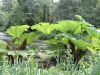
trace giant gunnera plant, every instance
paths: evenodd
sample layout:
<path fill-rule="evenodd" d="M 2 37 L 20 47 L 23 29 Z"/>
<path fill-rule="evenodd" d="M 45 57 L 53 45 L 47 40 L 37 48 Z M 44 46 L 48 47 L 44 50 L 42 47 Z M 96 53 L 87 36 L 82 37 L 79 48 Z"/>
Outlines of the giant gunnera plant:
<path fill-rule="evenodd" d="M 92 52 L 93 54 L 97 49 L 93 47 L 93 39 L 95 38 L 99 40 L 100 38 L 100 34 L 99 29 L 97 29 L 92 25 L 84 20 L 81 16 L 77 15 L 76 16 L 77 20 L 72 20 L 60 21 L 55 24 L 44 23 L 40 23 L 32 26 L 32 30 L 33 29 L 39 30 L 38 31 L 43 33 L 44 35 L 48 36 L 54 33 L 53 38 L 49 39 L 51 38 L 47 38 L 46 40 L 43 40 L 47 43 L 51 44 L 51 49 L 54 50 L 58 51 L 59 48 L 59 58 L 62 57 L 64 51 L 67 50 L 67 45 L 70 45 L 70 49 L 72 50 L 71 54 L 73 57 L 74 63 L 77 64 L 78 64 L 79 60 L 86 54 L 88 50 Z"/>
<path fill-rule="evenodd" d="M 7 47 L 6 48 L 10 50 L 26 50 L 26 46 L 30 43 L 34 43 L 32 42 L 38 39 L 39 39 L 44 36 L 48 36 L 52 35 L 52 37 L 47 37 L 46 39 L 42 40 L 50 45 L 49 48 L 50 49 L 58 56 L 59 60 L 59 63 L 63 55 L 66 55 L 67 56 L 65 52 L 68 50 L 68 45 L 71 50 L 71 54 L 73 58 L 74 62 L 74 64 L 78 64 L 78 63 L 81 59 L 82 57 L 86 55 L 87 51 L 90 51 L 91 53 L 95 53 L 95 51 L 99 51 L 100 49 L 100 41 L 99 43 L 100 37 L 100 29 L 96 29 L 94 26 L 87 22 L 80 16 L 77 15 L 77 20 L 68 20 L 58 21 L 58 22 L 53 24 L 47 23 L 41 23 L 31 26 L 31 30 L 32 29 L 38 30 L 36 32 L 26 33 L 24 33 L 28 30 L 29 26 L 28 25 L 14 26 L 13 26 L 8 29 L 7 29 L 6 33 L 11 36 L 12 40 L 12 41 L 11 45 L 6 44 Z"/>

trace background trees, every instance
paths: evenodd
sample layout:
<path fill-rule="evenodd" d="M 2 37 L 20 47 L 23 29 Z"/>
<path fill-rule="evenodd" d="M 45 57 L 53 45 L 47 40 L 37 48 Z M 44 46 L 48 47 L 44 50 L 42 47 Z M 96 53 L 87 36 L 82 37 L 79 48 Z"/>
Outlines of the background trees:
<path fill-rule="evenodd" d="M 35 24 L 41 22 L 55 22 L 59 20 L 74 19 L 75 14 L 76 15 L 80 15 L 84 17 L 83 18 L 87 19 L 85 20 L 93 24 L 97 27 L 99 27 L 99 22 L 100 16 L 99 14 L 100 10 L 99 12 L 100 6 L 100 0 L 59 0 L 59 2 L 54 3 L 53 0 L 2 0 L 2 5 L 0 2 L 0 23 L 1 31 L 5 30 L 8 27 L 12 25 L 18 25 L 30 23 L 31 24 Z M 28 21 L 30 22 L 27 22 Z"/>
<path fill-rule="evenodd" d="M 79 1 L 77 0 L 60 0 L 56 9 L 57 15 L 58 13 L 58 18 L 59 20 L 64 19 L 73 19 L 74 15 L 78 13 L 77 12 L 79 8 Z"/>
<path fill-rule="evenodd" d="M 97 18 L 98 13 L 96 12 L 99 12 L 99 7 L 98 9 L 99 6 L 97 5 L 100 5 L 99 1 L 100 1 L 100 0 L 64 0 L 60 0 L 58 4 L 57 9 L 56 9 L 58 13 L 59 19 L 74 19 L 75 14 L 76 15 L 80 15 L 84 17 L 84 19 L 88 21 L 89 22 L 90 22 L 96 26 L 98 26 L 98 23 L 96 18 Z"/>
<path fill-rule="evenodd" d="M 52 0 L 45 0 L 47 1 L 43 0 L 2 0 L 2 7 L 1 11 L 6 12 L 4 13 L 8 13 L 9 16 L 6 21 L 4 25 L 3 23 L 4 26 L 9 27 L 11 25 L 12 25 L 27 24 L 27 20 L 28 22 L 30 19 L 31 24 L 34 24 L 40 22 L 48 22 L 51 20 L 49 18 L 52 12 L 52 4 L 53 6 L 52 2 L 53 4 Z"/>

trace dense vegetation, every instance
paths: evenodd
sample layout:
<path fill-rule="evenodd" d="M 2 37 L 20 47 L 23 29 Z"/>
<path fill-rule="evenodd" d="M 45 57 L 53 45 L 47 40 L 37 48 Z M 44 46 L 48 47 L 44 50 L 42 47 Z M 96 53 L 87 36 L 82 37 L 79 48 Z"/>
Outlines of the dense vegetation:
<path fill-rule="evenodd" d="M 53 0 L 2 0 L 2 4 L 0 6 L 0 31 L 1 31 L 5 33 L 10 37 L 9 41 L 0 39 L 0 75 L 100 75 L 100 70 L 99 72 L 100 66 L 100 38 L 99 17 L 99 9 L 100 1 L 98 0 L 59 0 L 59 2 L 53 2 Z M 43 45 L 43 48 L 40 46 Z M 40 45 L 39 43 L 40 40 Z"/>
<path fill-rule="evenodd" d="M 55 22 L 59 20 L 74 19 L 75 19 L 74 17 L 75 15 L 79 15 L 83 16 L 84 19 L 92 24 L 96 25 L 95 26 L 95 27 L 99 27 L 99 12 L 100 0 L 84 0 L 86 1 L 82 0 L 59 0 L 59 2 L 53 2 L 53 0 L 2 0 L 2 5 L 0 5 L 0 13 L 1 17 L 0 24 L 3 28 L 1 28 L 1 31 L 6 29 L 6 27 L 9 27 L 11 25 L 26 24 L 27 23 L 27 19 L 31 19 L 31 23 L 29 24 L 35 24 L 41 22 Z"/>
<path fill-rule="evenodd" d="M 84 69 L 84 71 L 82 73 L 87 75 L 92 73 L 90 73 L 85 71 L 85 68 L 86 69 L 90 68 L 91 65 L 96 63 L 99 65 L 99 55 L 100 45 L 99 47 L 100 42 L 99 37 L 100 39 L 100 30 L 95 28 L 94 26 L 88 23 L 80 16 L 76 15 L 76 16 L 78 20 L 76 21 L 72 20 L 60 21 L 56 23 L 52 24 L 48 23 L 41 23 L 34 25 L 30 26 L 33 31 L 35 28 L 35 32 L 27 32 L 30 27 L 28 25 L 24 25 L 18 26 L 20 25 L 14 26 L 12 26 L 8 29 L 7 29 L 6 33 L 12 37 L 10 44 L 5 43 L 7 42 L 1 41 L 0 40 L 1 46 L 1 61 L 4 61 L 0 63 L 3 66 L 7 65 L 7 62 L 11 64 L 9 65 L 14 65 L 12 66 L 13 68 L 15 64 L 17 67 L 19 62 L 21 64 L 19 64 L 20 66 L 19 67 L 24 64 L 24 63 L 28 65 L 30 64 L 32 66 L 27 66 L 26 69 L 29 67 L 34 66 L 28 71 L 34 71 L 35 68 L 37 71 L 42 68 L 42 72 L 43 70 L 44 72 L 45 68 L 49 68 L 55 66 L 57 66 L 59 71 L 59 69 L 64 72 L 65 71 L 69 71 L 64 73 L 65 74 L 69 73 L 70 75 L 74 74 L 74 71 L 77 72 L 77 70 L 80 72 L 76 73 L 76 75 L 80 73 L 81 69 L 81 68 Z M 40 38 L 43 39 L 44 42 L 49 44 L 49 47 L 43 52 L 39 51 L 35 46 L 34 48 L 33 42 Z M 94 73 L 98 75 L 100 74 L 99 71 L 97 71 Z M 94 61 L 93 56 L 95 56 L 96 60 L 97 61 Z M 94 55 L 98 52 L 97 56 Z M 100 68 L 100 66 L 96 67 L 96 68 Z M 42 37 L 47 36 L 44 38 Z M 6 56 L 6 58 L 3 57 Z M 8 66 L 7 66 L 8 68 L 10 67 Z M 18 72 L 18 71 L 19 70 L 15 71 Z M 8 71 L 7 71 L 7 72 L 11 73 Z M 87 66 L 85 67 L 82 66 Z M 23 71 L 22 69 L 22 71 L 21 74 Z M 29 73 L 31 72 L 26 72 Z M 16 74 L 18 75 L 17 72 Z M 61 73 L 56 73 L 59 74 Z M 62 64 L 62 68 L 61 66 Z M 55 70 L 57 70 L 56 68 Z M 39 72 L 35 72 L 37 73 Z M 33 73 L 32 75 L 34 75 Z M 33 60 L 30 60 L 31 59 Z M 3 63 L 4 62 L 6 63 Z M 44 67 L 44 70 L 43 69 Z M 79 68 L 79 70 L 78 69 Z"/>

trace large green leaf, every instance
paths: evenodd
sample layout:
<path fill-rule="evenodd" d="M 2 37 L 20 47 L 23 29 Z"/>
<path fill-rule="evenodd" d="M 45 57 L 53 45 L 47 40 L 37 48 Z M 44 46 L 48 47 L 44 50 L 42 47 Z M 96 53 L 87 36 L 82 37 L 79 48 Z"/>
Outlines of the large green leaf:
<path fill-rule="evenodd" d="M 86 22 L 79 22 L 79 28 L 78 26 L 74 32 L 74 34 L 83 34 L 83 33 L 86 29 L 88 25 L 88 23 Z"/>
<path fill-rule="evenodd" d="M 60 31 L 64 33 L 66 33 L 68 29 L 67 26 L 68 26 L 66 21 L 59 21 L 58 24 L 55 25 L 55 29 Z"/>
<path fill-rule="evenodd" d="M 27 40 L 27 44 L 29 44 L 38 39 L 39 39 L 40 35 L 34 32 L 30 32 L 32 33 L 25 33 L 22 35 L 21 36 L 21 37 L 18 41 L 18 38 L 15 42 L 15 44 L 21 44 L 24 40 L 25 38 Z"/>
<path fill-rule="evenodd" d="M 64 33 L 78 34 L 82 33 L 82 29 L 84 29 L 85 28 L 87 24 L 84 22 L 75 21 L 71 20 L 66 20 L 68 21 L 59 21 L 58 24 L 55 25 L 55 29 L 60 31 Z"/>
<path fill-rule="evenodd" d="M 26 30 L 30 27 L 27 25 L 24 25 L 20 26 L 13 26 L 8 29 L 7 29 L 6 33 L 7 33 L 11 36 L 15 38 L 20 38 L 24 31 L 28 31 Z"/>
<path fill-rule="evenodd" d="M 75 44 L 78 49 L 80 49 L 84 50 L 89 49 L 87 48 L 91 46 L 90 43 L 89 43 L 85 41 L 80 39 L 81 40 L 78 40 L 74 38 L 70 38 L 71 41 Z"/>
<path fill-rule="evenodd" d="M 87 27 L 86 32 L 87 30 L 88 35 L 92 37 L 97 37 L 97 32 L 96 28 L 92 27 Z"/>
<path fill-rule="evenodd" d="M 30 32 L 32 33 L 26 33 L 24 34 L 22 39 L 27 39 L 27 43 L 31 43 L 36 40 L 39 39 L 40 35 L 34 32 Z"/>
<path fill-rule="evenodd" d="M 40 31 L 45 34 L 48 35 L 54 30 L 54 26 L 49 24 L 50 23 L 41 23 L 37 24 L 33 26 L 32 25 L 32 29 L 36 29 L 36 30 Z"/>
<path fill-rule="evenodd" d="M 94 37 L 99 38 L 100 40 L 100 30 L 95 28 L 96 27 L 89 27 L 85 30 L 88 32 L 89 36 L 93 38 Z"/>
<path fill-rule="evenodd" d="M 24 39 L 22 40 L 23 33 L 28 30 L 29 26 L 27 25 L 23 25 L 19 26 L 12 26 L 8 29 L 7 29 L 6 33 L 8 33 L 8 35 L 12 36 L 12 41 L 13 39 L 14 44 L 21 44 Z"/>
<path fill-rule="evenodd" d="M 68 33 L 67 34 L 61 33 L 56 36 L 55 38 L 57 38 L 57 40 L 59 40 L 59 42 L 64 43 L 66 45 L 68 44 L 68 41 L 70 37 L 72 37 L 72 35 Z M 58 37 L 58 38 L 57 37 Z"/>

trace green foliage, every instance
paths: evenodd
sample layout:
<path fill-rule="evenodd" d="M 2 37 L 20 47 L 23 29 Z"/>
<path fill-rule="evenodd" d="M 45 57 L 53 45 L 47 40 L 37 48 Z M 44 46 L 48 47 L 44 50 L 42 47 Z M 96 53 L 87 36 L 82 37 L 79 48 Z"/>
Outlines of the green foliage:
<path fill-rule="evenodd" d="M 87 33 L 88 31 L 89 36 L 93 37 L 100 38 L 100 30 L 97 29 L 93 27 L 89 28 L 87 28 Z"/>
<path fill-rule="evenodd" d="M 75 0 L 76 1 L 72 0 L 59 0 L 58 6 L 57 7 L 55 11 L 57 16 L 56 16 L 58 20 L 63 20 L 61 19 L 65 20 L 68 19 L 69 20 L 70 19 L 71 21 L 78 12 L 76 11 L 80 9 L 79 8 L 78 6 L 80 3 L 79 2 L 81 1 Z"/>
<path fill-rule="evenodd" d="M 22 25 L 20 26 L 12 26 L 8 29 L 7 29 L 6 33 L 11 36 L 12 40 L 11 38 L 11 45 L 13 46 L 12 48 L 9 44 L 8 46 L 9 48 L 7 49 L 14 50 L 12 49 L 20 50 L 18 49 L 22 50 L 25 50 L 27 45 L 31 44 L 32 42 L 33 44 L 33 41 L 37 40 L 40 36 L 41 35 L 34 32 L 28 33 L 25 32 L 28 31 L 29 27 L 28 25 Z"/>
<path fill-rule="evenodd" d="M 9 36 L 10 35 L 15 42 L 16 44 L 20 44 L 21 43 L 21 39 L 23 35 L 24 32 L 28 30 L 29 26 L 27 25 L 24 25 L 20 26 L 13 26 L 8 29 L 7 28 L 6 34 L 7 32 Z M 23 38 L 22 42 L 24 40 Z"/>
<path fill-rule="evenodd" d="M 5 19 L 3 26 L 4 24 L 6 28 L 7 26 L 7 28 L 11 26 L 12 25 L 26 24 L 27 23 L 27 19 L 31 19 L 32 20 L 32 24 L 35 24 L 43 21 L 44 22 L 49 22 L 51 19 L 51 15 L 53 11 L 51 10 L 55 8 L 53 8 L 52 0 L 45 0 L 47 1 L 43 0 L 42 1 L 40 0 L 2 0 L 2 9 L 0 9 L 2 11 L 5 13 L 9 13 L 9 18 L 8 16 L 6 21 Z"/>
<path fill-rule="evenodd" d="M 77 16 L 78 20 L 79 21 L 69 20 L 63 21 L 59 21 L 59 22 L 55 24 L 51 24 L 49 25 L 48 23 L 44 23 L 38 24 L 34 26 L 32 26 L 32 29 L 36 29 L 41 32 L 45 34 L 46 35 L 50 35 L 54 33 L 51 33 L 56 31 L 56 33 L 55 33 L 53 38 L 50 39 L 51 38 L 46 38 L 49 40 L 44 41 L 46 42 L 50 44 L 51 44 L 52 49 L 56 50 L 59 49 L 57 52 L 59 56 L 60 51 L 59 53 L 59 50 L 66 49 L 67 45 L 70 44 L 72 51 L 72 52 L 74 56 L 73 56 L 75 60 L 75 61 L 79 61 L 86 53 L 87 50 L 89 50 L 93 53 L 95 53 L 95 51 L 99 51 L 100 49 L 98 48 L 99 44 L 97 44 L 97 45 L 93 47 L 93 38 L 95 38 L 99 39 L 100 34 L 98 29 L 97 29 L 92 25 L 86 22 L 81 16 Z M 66 46 L 66 47 L 64 46 L 65 44 Z M 55 45 L 55 49 L 54 47 Z"/>
<path fill-rule="evenodd" d="M 99 75 L 100 73 L 99 68 L 100 70 L 100 62 L 97 60 L 93 62 L 92 60 L 90 65 L 89 63 L 89 67 L 88 67 L 84 64 L 83 64 L 84 62 L 82 61 L 80 62 L 80 68 L 78 68 L 78 71 L 77 68 L 73 68 L 74 66 L 75 65 L 69 62 L 72 60 L 66 60 L 68 61 L 67 63 L 69 64 L 61 63 L 56 66 L 51 67 L 47 69 L 42 68 L 38 68 L 39 65 L 38 64 L 36 60 L 33 60 L 35 59 L 31 57 L 33 56 L 30 56 L 27 61 L 23 61 L 22 63 L 18 63 L 18 61 L 17 59 L 15 63 L 14 64 L 14 65 L 7 64 L 9 63 L 5 60 L 4 62 L 3 60 L 3 65 L 1 66 L 0 64 L 0 74 L 3 75 L 9 75 L 7 74 L 11 75 L 9 74 L 14 75 L 14 74 L 19 75 L 26 75 L 24 74 L 33 75 L 37 75 L 35 74 L 42 75 L 62 75 L 60 74 L 67 75 Z M 21 53 L 24 55 L 27 53 L 23 52 Z M 94 58 L 96 58 L 95 56 Z M 41 64 L 43 64 L 42 62 Z M 79 66 L 76 66 L 78 67 L 79 67 Z M 65 69 L 66 68 L 68 69 Z"/>
<path fill-rule="evenodd" d="M 36 32 L 27 33 L 23 33 L 30 27 L 26 25 L 20 26 L 13 26 L 6 31 L 12 38 L 12 42 L 14 42 L 14 45 L 19 44 L 20 44 L 17 49 L 21 49 L 19 47 L 24 44 L 29 44 L 36 40 L 40 37 L 44 35 L 49 36 L 53 34 L 53 37 L 45 38 L 48 40 L 44 40 L 45 42 L 51 44 L 49 45 L 54 45 L 52 46 L 52 50 L 54 50 L 55 49 L 59 57 L 60 52 L 62 53 L 62 51 L 68 52 L 68 49 L 65 48 L 64 45 L 66 46 L 70 45 L 72 52 L 75 50 L 75 52 L 71 55 L 75 56 L 74 55 L 76 52 L 76 57 L 79 57 L 83 54 L 80 54 L 76 51 L 81 50 L 78 52 L 90 50 L 92 53 L 96 53 L 96 51 L 100 52 L 100 30 L 95 28 L 95 27 L 86 22 L 81 16 L 77 15 L 76 14 L 81 14 L 86 20 L 87 21 L 99 27 L 99 17 L 100 17 L 99 13 L 100 5 L 100 1 L 98 0 L 60 0 L 58 4 L 57 3 L 53 3 L 52 0 L 2 0 L 3 4 L 4 5 L 0 5 L 0 31 L 5 30 L 6 27 L 8 27 L 8 25 L 15 25 L 26 24 L 26 20 L 27 18 L 32 19 L 32 24 L 34 24 L 40 22 L 44 22 L 44 23 L 40 23 L 35 25 L 31 27 L 33 30 L 35 29 L 40 32 L 44 34 L 43 35 L 39 33 L 39 34 Z M 9 74 L 23 75 L 27 74 L 31 75 L 35 74 L 42 75 L 59 75 L 63 74 L 65 75 L 69 74 L 70 75 L 74 74 L 75 75 L 80 75 L 87 74 L 88 71 L 86 67 L 83 68 L 87 70 L 80 70 L 70 71 L 69 69 L 65 71 L 64 71 L 60 69 L 60 70 L 56 67 L 45 70 L 38 69 L 38 64 L 32 61 L 32 63 L 25 62 L 27 63 L 23 64 L 17 64 L 13 66 L 5 65 L 6 63 L 3 64 L 2 68 L 0 68 L 0 74 L 3 75 Z M 99 67 L 100 64 L 96 63 L 98 64 L 93 64 L 94 66 L 90 69 L 92 69 L 91 74 L 95 75 L 99 75 L 100 74 L 99 70 L 100 66 Z M 2 49 L 3 50 L 7 48 L 7 43 L 1 40 L 0 41 L 0 49 Z M 18 54 L 23 56 L 27 56 L 28 53 L 20 52 L 15 52 L 10 53 L 10 51 L 8 54 L 14 55 L 16 56 Z M 72 64 L 68 63 L 69 61 L 70 60 L 66 60 L 68 61 L 67 63 L 71 65 L 66 65 L 66 63 L 62 63 L 63 65 L 64 66 L 60 65 L 60 67 L 66 66 L 67 67 L 71 66 Z M 62 20 L 64 21 L 60 21 L 55 24 L 50 24 L 53 22 L 59 21 L 57 20 Z M 74 19 L 75 14 L 77 19 L 76 20 L 78 21 L 71 20 Z M 52 22 L 50 23 L 45 23 L 46 22 Z M 73 68 L 69 68 L 72 70 L 73 70 Z M 3 58 L 2 55 L 0 58 Z M 67 54 L 62 54 L 64 55 L 66 55 Z M 13 49 L 14 48 L 10 49 L 13 50 Z M 16 49 L 15 47 L 14 51 Z M 55 7 L 52 6 L 54 5 Z"/>
<path fill-rule="evenodd" d="M 32 24 L 38 23 L 41 22 L 55 22 L 60 20 L 64 20 L 68 19 L 73 20 L 75 15 L 81 15 L 89 22 L 99 27 L 98 24 L 99 26 L 99 15 L 100 17 L 99 13 L 100 1 L 98 0 L 84 0 L 86 1 L 82 0 L 66 0 L 68 1 L 64 0 L 59 0 L 59 2 L 54 4 L 52 0 L 45 0 L 47 1 L 43 0 L 42 1 L 40 0 L 3 0 L 2 3 L 1 12 L 3 11 L 4 13 L 8 13 L 9 15 L 9 17 L 3 16 L 8 20 L 4 20 L 4 24 L 3 22 L 4 28 L 9 26 L 11 25 L 24 24 L 28 23 L 26 21 L 27 18 L 31 18 L 33 22 Z"/>
<path fill-rule="evenodd" d="M 96 51 L 100 51 L 100 40 L 97 38 L 92 38 L 91 48 L 90 46 L 89 49 L 89 50 L 93 52 L 91 53 L 94 53 L 95 55 Z"/>
<path fill-rule="evenodd" d="M 38 39 L 39 39 L 40 35 L 34 32 L 30 32 L 32 33 L 24 33 L 22 37 L 22 41 L 23 39 L 27 39 L 27 43 L 29 44 Z"/>
<path fill-rule="evenodd" d="M 77 16 L 79 20 L 80 21 L 68 20 L 64 21 L 60 21 L 56 24 L 42 23 L 37 24 L 33 26 L 32 25 L 32 29 L 35 29 L 45 34 L 45 35 L 49 35 L 53 33 L 52 32 L 56 30 L 57 31 L 61 31 L 55 34 L 55 38 L 46 40 L 46 42 L 50 43 L 51 44 L 57 44 L 59 42 L 63 43 L 67 45 L 68 44 L 68 40 L 69 40 L 79 49 L 86 50 L 92 46 L 89 44 L 93 44 L 92 43 L 88 41 L 93 41 L 92 39 L 93 37 L 98 38 L 99 38 L 100 35 L 99 30 L 98 30 L 94 27 L 88 23 L 83 19 L 82 18 L 81 16 Z"/>
<path fill-rule="evenodd" d="M 42 32 L 43 33 L 47 35 L 52 34 L 50 33 L 54 30 L 54 26 L 49 24 L 50 23 L 40 23 L 31 27 L 33 28 L 31 29 L 35 29 Z"/>
<path fill-rule="evenodd" d="M 68 46 L 66 45 L 70 44 L 72 47 L 72 52 L 76 54 L 77 55 L 73 57 L 75 57 L 79 54 L 80 57 L 81 55 L 77 52 L 82 52 L 77 50 L 80 50 L 85 51 L 89 50 L 94 53 L 95 50 L 98 50 L 99 52 L 99 43 L 96 44 L 96 46 L 94 46 L 93 38 L 95 37 L 95 38 L 99 39 L 99 28 L 98 30 L 94 27 L 88 23 L 83 19 L 82 18 L 81 16 L 77 16 L 79 20 L 77 21 L 72 20 L 60 21 L 58 23 L 54 24 L 45 23 L 41 23 L 31 26 L 31 27 L 34 31 L 35 28 L 37 31 L 37 32 L 25 33 L 23 32 L 28 31 L 26 30 L 30 27 L 29 26 L 25 25 L 21 26 L 13 26 L 6 31 L 9 35 L 13 37 L 14 43 L 15 44 L 20 44 L 22 47 L 24 44 L 24 42 L 28 44 L 31 43 L 36 40 L 40 38 L 39 37 L 47 35 L 49 35 L 53 34 L 54 31 L 55 33 L 52 38 L 47 38 L 49 37 L 45 38 L 48 40 L 44 40 L 45 42 L 50 44 L 52 48 L 49 49 L 53 49 L 55 50 L 60 49 L 65 49 L 65 46 L 64 45 Z M 43 35 L 41 34 L 40 36 L 40 32 L 44 34 Z M 73 47 L 71 44 L 69 43 L 73 43 Z M 22 48 L 21 46 L 19 49 Z M 38 32 L 39 30 L 39 33 L 36 33 Z M 26 39 L 27 41 L 24 40 Z M 97 42 L 96 40 L 95 42 Z M 59 53 L 58 51 L 57 53 Z"/>
<path fill-rule="evenodd" d="M 99 45 L 100 42 L 98 41 L 99 39 L 99 29 L 97 29 L 88 23 L 83 19 L 82 18 L 82 17 L 77 16 L 79 20 L 77 21 L 72 20 L 60 21 L 59 22 L 55 24 L 45 23 L 41 23 L 31 26 L 31 27 L 34 31 L 34 29 L 38 30 L 36 32 L 26 33 L 24 32 L 28 30 L 29 26 L 27 25 L 17 26 L 13 26 L 8 29 L 7 29 L 6 33 L 8 33 L 13 38 L 15 46 L 17 43 L 18 45 L 18 47 L 14 49 L 20 50 L 18 49 L 23 50 L 25 50 L 27 45 L 38 39 L 44 35 L 45 36 L 52 35 L 53 33 L 53 37 L 52 38 L 48 37 L 43 41 L 50 44 L 49 49 L 53 50 L 54 51 L 53 54 L 57 56 L 59 58 L 60 58 L 58 61 L 63 58 L 63 55 L 66 55 L 66 49 L 69 47 L 69 48 L 72 52 L 73 57 L 74 61 L 75 64 L 76 62 L 76 65 L 85 54 L 87 50 L 89 50 L 93 53 L 95 53 L 95 52 L 100 50 Z M 43 35 L 41 34 L 40 36 L 40 32 L 44 34 Z M 12 49 L 11 49 L 9 50 L 14 50 Z M 42 56 L 39 57 L 42 58 Z M 64 52 L 65 54 L 63 54 Z M 94 38 L 96 39 L 93 39 Z"/>
<path fill-rule="evenodd" d="M 90 23 L 95 25 L 95 27 L 99 27 L 100 15 L 99 16 L 100 10 L 99 12 L 100 8 L 100 1 L 98 0 L 84 0 L 86 1 L 82 0 L 59 0 L 59 1 L 55 9 L 55 13 L 56 17 L 55 15 L 57 21 L 60 20 L 67 20 L 65 19 L 70 20 L 76 19 L 73 17 L 76 15 L 80 15 L 84 17 L 86 21 L 88 21 Z"/>
<path fill-rule="evenodd" d="M 72 20 L 69 20 L 65 21 L 61 21 L 57 23 L 59 24 L 55 26 L 55 29 L 60 31 L 64 33 L 78 34 L 82 33 L 83 32 L 83 28 L 84 30 L 86 26 L 87 26 L 85 22 L 74 21 Z"/>
<path fill-rule="evenodd" d="M 5 26 L 7 19 L 8 21 L 9 13 L 5 12 L 4 12 L 0 10 L 0 31 L 4 31 L 6 28 L 6 24 Z"/>
<path fill-rule="evenodd" d="M 6 33 L 8 33 L 8 35 L 9 35 L 16 38 L 20 38 L 21 36 L 24 32 L 25 30 L 26 32 L 29 27 L 28 25 L 23 25 L 21 26 L 13 26 L 8 29 L 7 29 Z"/>
<path fill-rule="evenodd" d="M 0 49 L 2 50 L 7 48 L 7 43 L 5 41 L 1 40 L 0 41 Z"/>
<path fill-rule="evenodd" d="M 81 40 L 77 40 L 74 38 L 70 40 L 75 44 L 78 49 L 80 49 L 85 50 L 89 48 L 87 47 L 91 47 L 91 44 L 87 42 L 80 39 Z"/>
<path fill-rule="evenodd" d="M 44 35 L 48 35 L 46 36 L 53 34 L 53 32 L 55 32 L 54 36 L 51 38 L 45 38 L 48 40 L 43 40 L 47 43 L 49 43 L 52 48 L 48 48 L 54 50 L 53 55 L 58 57 L 57 60 L 58 62 L 60 57 L 63 60 L 54 68 L 50 68 L 47 70 L 43 70 L 38 68 L 39 64 L 38 66 L 37 59 L 35 64 L 31 59 L 26 62 L 25 61 L 26 67 L 24 64 L 23 68 L 21 65 L 16 67 L 20 69 L 20 71 L 13 69 L 16 68 L 15 65 L 11 67 L 10 68 L 7 72 L 10 74 L 16 73 L 17 75 L 24 74 L 37 74 L 39 72 L 40 75 L 45 74 L 55 74 L 59 75 L 63 73 L 64 75 L 68 74 L 70 75 L 74 74 L 78 75 L 91 74 L 89 73 L 88 72 L 88 68 L 82 65 L 81 64 L 78 73 L 75 66 L 75 64 L 72 63 L 79 60 L 84 56 L 84 52 L 83 54 L 81 53 L 82 51 L 85 52 L 88 50 L 89 50 L 93 53 L 95 53 L 97 50 L 99 53 L 100 49 L 100 36 L 99 29 L 97 29 L 88 23 L 83 20 L 82 17 L 79 17 L 79 21 L 70 20 L 62 21 L 57 22 L 59 23 L 53 24 L 45 23 L 41 23 L 31 26 L 31 27 L 34 31 L 34 29 L 38 30 L 36 32 L 26 33 L 24 32 L 28 30 L 29 26 L 27 25 L 17 26 L 13 26 L 8 29 L 7 29 L 6 33 L 8 33 L 12 38 L 14 40 L 16 39 L 15 43 L 17 43 L 18 45 L 19 42 L 23 43 L 19 45 L 18 48 L 19 49 L 21 50 L 23 45 L 24 43 L 25 45 L 25 46 L 30 43 L 32 43 L 40 37 Z M 9 53 L 9 50 L 6 54 L 15 56 L 16 58 L 18 55 L 22 55 L 24 57 L 28 57 L 26 56 L 30 55 L 34 56 L 34 53 L 30 51 L 29 52 L 11 51 Z M 52 57 L 52 55 L 49 55 L 44 53 L 38 52 L 38 56 L 39 55 L 41 59 L 44 59 Z M 7 47 L 7 43 L 3 42 L 5 41 L 0 41 L 0 44 L 1 48 L 5 49 Z M 92 74 L 99 74 L 99 72 L 97 69 L 95 72 L 91 70 L 92 72 Z M 3 68 L 3 70 L 1 71 L 3 75 L 6 74 L 5 69 L 7 68 Z M 92 67 L 93 70 L 97 68 L 98 70 L 99 68 L 99 66 L 97 65 L 94 67 Z M 43 35 L 41 34 L 40 36 L 40 32 L 44 34 Z M 31 61 L 33 63 L 28 63 Z M 66 48 L 64 46 L 65 44 Z M 7 66 L 8 68 L 10 67 L 8 66 Z M 57 72 L 58 70 L 59 72 L 59 73 Z M 73 59 L 75 58 L 76 60 Z M 81 66 L 82 66 L 82 70 L 81 67 Z M 30 71 L 25 71 L 28 70 Z M 46 71 L 48 72 L 43 72 Z M 55 51 L 56 49 L 56 53 Z M 43 62 L 42 64 L 44 64 Z M 5 65 L 4 63 L 3 65 Z M 17 63 L 16 65 L 18 65 Z M 13 72 L 11 72 L 12 70 Z M 58 55 L 55 55 L 56 54 Z M 18 61 L 17 62 L 18 64 Z M 75 67 L 75 70 L 74 68 Z M 53 70 L 55 71 L 52 71 Z"/>
<path fill-rule="evenodd" d="M 100 73 L 99 68 L 100 70 L 100 62 L 95 62 L 97 63 L 93 64 L 92 69 L 93 67 L 91 74 L 92 75 L 99 75 Z"/>

